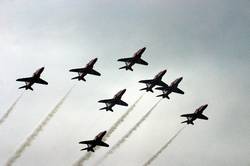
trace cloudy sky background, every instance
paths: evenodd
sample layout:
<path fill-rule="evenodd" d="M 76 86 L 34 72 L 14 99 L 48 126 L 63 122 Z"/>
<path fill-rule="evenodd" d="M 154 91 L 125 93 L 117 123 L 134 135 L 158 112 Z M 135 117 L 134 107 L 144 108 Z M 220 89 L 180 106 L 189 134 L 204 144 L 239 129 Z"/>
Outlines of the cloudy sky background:
<path fill-rule="evenodd" d="M 38 1 L 30 0 L 0 0 L 0 76 L 0 115 L 4 114 L 9 107 L 22 92 L 18 87 L 23 85 L 15 81 L 19 77 L 29 77 L 37 68 L 45 66 L 45 70 L 41 77 L 49 82 L 49 86 L 34 85 L 34 92 L 26 91 L 14 111 L 0 128 L 0 165 L 3 165 L 25 138 L 56 104 L 73 85 L 75 87 L 69 97 L 54 118 L 25 153 L 15 164 L 29 166 L 58 165 L 67 166 L 73 163 L 86 152 L 80 152 L 81 146 L 77 142 L 87 139 L 91 139 L 99 132 L 108 129 L 128 108 L 115 106 L 114 113 L 97 110 L 104 105 L 96 102 L 104 98 L 111 98 L 119 89 L 128 88 L 123 99 L 131 105 L 143 92 L 138 90 L 144 86 L 137 82 L 142 79 L 149 79 L 163 69 L 168 70 L 163 80 L 169 83 L 178 77 L 183 76 L 183 80 L 179 87 L 185 91 L 185 95 L 170 94 L 171 100 L 163 100 L 148 119 L 127 141 L 116 153 L 108 158 L 102 165 L 141 165 L 159 149 L 178 129 L 182 127 L 180 114 L 192 112 L 201 105 L 208 103 L 208 109 L 203 113 L 209 117 L 209 121 L 197 121 L 195 125 L 187 127 L 176 140 L 155 161 L 152 165 L 172 165 L 176 166 L 197 165 L 214 165 L 219 166 L 250 165 L 250 132 L 249 128 L 250 114 L 249 110 L 250 84 L 249 74 L 250 70 L 250 2 L 246 0 L 235 1 L 231 0 L 192 0 L 188 1 L 178 0 L 137 0 L 119 1 L 105 0 L 101 1 L 91 0 L 87 1 L 51 0 Z M 158 99 L 154 97 L 159 93 L 147 93 L 139 104 L 117 131 L 107 141 L 111 146 L 133 126 L 137 121 Z M 69 80 L 75 75 L 67 71 L 71 68 L 84 66 L 91 58 L 99 57 L 95 69 L 101 72 L 102 77 L 86 76 L 87 83 Z M 149 66 L 134 66 L 134 73 L 117 69 L 124 64 L 116 62 L 118 58 L 132 56 L 135 51 L 143 46 L 148 47 L 142 58 L 149 62 Z M 88 165 L 93 165 L 109 148 L 103 148 L 96 152 L 95 156 L 88 161 Z"/>

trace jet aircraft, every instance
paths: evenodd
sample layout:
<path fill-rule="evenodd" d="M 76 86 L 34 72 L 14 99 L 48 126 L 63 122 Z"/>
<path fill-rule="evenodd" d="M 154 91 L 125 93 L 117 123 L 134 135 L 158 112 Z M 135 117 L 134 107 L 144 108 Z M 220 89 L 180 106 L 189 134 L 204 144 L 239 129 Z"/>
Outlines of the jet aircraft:
<path fill-rule="evenodd" d="M 81 149 L 81 151 L 86 150 L 89 152 L 89 151 L 94 152 L 94 148 L 97 146 L 101 146 L 108 147 L 110 146 L 106 143 L 102 141 L 103 138 L 106 133 L 106 131 L 102 131 L 104 132 L 100 132 L 93 140 L 82 141 L 78 143 L 81 144 L 85 144 L 88 146 L 85 148 Z"/>
<path fill-rule="evenodd" d="M 208 120 L 208 116 L 207 118 L 206 116 L 202 114 L 205 109 L 207 108 L 208 104 L 204 104 L 206 105 L 203 105 L 196 109 L 194 113 L 188 114 L 184 114 L 180 116 L 182 117 L 186 117 L 187 119 L 188 120 L 181 122 L 184 123 L 190 124 L 194 125 L 193 121 L 197 119 L 199 119 Z"/>
<path fill-rule="evenodd" d="M 103 103 L 107 104 L 105 105 L 107 106 L 100 109 L 100 110 L 104 110 L 113 112 L 113 111 L 112 107 L 116 105 L 127 106 L 129 105 L 125 102 L 121 100 L 121 99 L 123 95 L 126 91 L 126 89 L 124 89 L 120 91 L 116 94 L 114 96 L 112 99 L 107 99 L 98 101 L 98 102 Z"/>
<path fill-rule="evenodd" d="M 148 93 L 148 91 L 153 92 L 153 89 L 151 89 L 157 85 L 162 86 L 164 87 L 168 85 L 162 81 L 162 78 L 167 71 L 168 70 L 164 70 L 160 72 L 152 79 L 146 80 L 142 80 L 138 82 L 141 83 L 145 83 L 146 85 L 146 87 L 139 90 L 146 90 Z"/>
<path fill-rule="evenodd" d="M 178 78 L 170 84 L 170 86 L 167 85 L 165 86 L 155 88 L 155 89 L 160 90 L 162 90 L 163 94 L 156 96 L 159 97 L 171 99 L 169 97 L 169 94 L 173 92 L 175 93 L 184 94 L 184 92 L 180 89 L 178 88 L 178 84 L 180 83 L 183 78 L 184 77 L 179 77 L 181 78 Z"/>
<path fill-rule="evenodd" d="M 79 68 L 71 69 L 68 71 L 73 72 L 77 72 L 78 74 L 78 76 L 71 78 L 74 79 L 78 79 L 79 81 L 83 80 L 81 81 L 86 81 L 86 79 L 84 77 L 88 74 L 96 75 L 97 76 L 101 76 L 101 74 L 95 70 L 93 69 L 94 65 L 97 61 L 98 59 L 96 58 L 94 59 L 93 59 L 83 68 Z"/>
<path fill-rule="evenodd" d="M 146 49 L 146 47 L 144 47 L 140 49 L 135 53 L 134 53 L 133 57 L 125 58 L 118 59 L 118 61 L 125 62 L 125 66 L 124 66 L 118 69 L 124 69 L 133 71 L 132 66 L 136 64 L 136 63 L 139 64 L 143 65 L 147 65 L 149 64 L 145 61 L 141 59 L 142 54 L 143 54 Z"/>
<path fill-rule="evenodd" d="M 44 80 L 40 78 L 41 74 L 44 70 L 44 67 L 40 68 L 37 70 L 36 71 L 33 75 L 32 77 L 22 78 L 17 79 L 16 81 L 26 82 L 24 83 L 27 85 L 19 87 L 19 89 L 24 88 L 26 89 L 24 90 L 28 90 L 28 89 L 33 91 L 32 85 L 35 83 L 41 84 L 48 85 L 48 84 L 49 83 Z"/>

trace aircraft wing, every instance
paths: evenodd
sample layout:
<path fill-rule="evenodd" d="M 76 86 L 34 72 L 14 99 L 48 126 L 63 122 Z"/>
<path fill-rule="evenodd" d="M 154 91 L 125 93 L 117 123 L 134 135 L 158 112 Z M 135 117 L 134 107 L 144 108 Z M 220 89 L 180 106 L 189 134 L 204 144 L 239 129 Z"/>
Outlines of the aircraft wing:
<path fill-rule="evenodd" d="M 185 114 L 181 115 L 181 117 L 193 117 L 195 115 L 193 114 Z"/>
<path fill-rule="evenodd" d="M 153 82 L 153 80 L 142 80 L 138 82 L 141 83 L 149 84 Z"/>
<path fill-rule="evenodd" d="M 118 59 L 118 61 L 125 62 L 130 62 L 134 59 L 132 58 L 120 58 L 122 59 Z"/>
<path fill-rule="evenodd" d="M 157 85 L 165 87 L 168 85 L 162 81 L 158 81 L 160 82 L 157 82 Z"/>
<path fill-rule="evenodd" d="M 73 72 L 80 72 L 81 73 L 85 71 L 85 68 L 74 68 L 76 69 L 71 69 L 68 71 Z"/>
<path fill-rule="evenodd" d="M 97 75 L 97 76 L 101 76 L 101 74 L 95 70 L 93 69 L 89 71 L 88 74 Z"/>
<path fill-rule="evenodd" d="M 95 143 L 95 140 L 90 140 L 86 141 L 82 141 L 78 143 L 80 144 L 90 144 L 91 145 Z"/>
<path fill-rule="evenodd" d="M 142 65 L 147 65 L 149 64 L 145 61 L 141 59 L 140 59 L 137 61 L 135 62 Z"/>
<path fill-rule="evenodd" d="M 40 78 L 39 79 L 35 81 L 35 83 L 47 85 L 49 83 L 44 80 Z"/>
<path fill-rule="evenodd" d="M 181 89 L 177 88 L 178 89 L 174 89 L 173 92 L 181 94 L 185 94 L 184 93 Z"/>
<path fill-rule="evenodd" d="M 98 142 L 97 145 L 100 146 L 108 147 L 110 146 L 106 143 L 102 141 L 100 142 Z"/>
<path fill-rule="evenodd" d="M 162 87 L 164 86 L 157 87 L 154 89 L 161 90 L 169 90 L 169 86 L 168 85 L 166 86 Z"/>
<path fill-rule="evenodd" d="M 208 117 L 204 116 L 206 115 L 201 114 L 196 117 L 200 119 L 208 120 Z"/>
<path fill-rule="evenodd" d="M 30 77 L 26 77 L 28 78 L 20 78 L 15 81 L 19 81 L 26 82 L 32 82 L 30 81 L 34 78 Z"/>
<path fill-rule="evenodd" d="M 118 105 L 127 106 L 129 105 L 125 102 L 121 100 L 115 103 Z"/>
<path fill-rule="evenodd" d="M 97 102 L 104 103 L 115 103 L 115 100 L 113 99 L 104 99 L 106 100 L 101 100 Z"/>

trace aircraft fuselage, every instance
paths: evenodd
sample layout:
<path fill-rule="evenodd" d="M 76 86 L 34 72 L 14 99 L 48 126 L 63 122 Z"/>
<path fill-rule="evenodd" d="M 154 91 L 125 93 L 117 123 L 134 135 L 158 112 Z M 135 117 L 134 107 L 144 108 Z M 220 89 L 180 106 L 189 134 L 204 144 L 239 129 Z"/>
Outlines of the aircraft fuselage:
<path fill-rule="evenodd" d="M 141 59 L 142 54 L 143 54 L 146 49 L 146 47 L 142 47 L 144 48 L 140 49 L 134 54 L 133 59 L 131 62 L 126 62 L 127 67 L 131 68 L 134 64 L 135 65 L 136 62 Z"/>
<path fill-rule="evenodd" d="M 39 79 L 41 75 L 44 70 L 44 67 L 41 67 L 43 68 L 39 68 L 35 73 L 33 73 L 32 79 L 31 77 L 31 81 L 27 82 L 25 82 L 26 86 L 26 89 L 32 88 L 31 87 L 36 81 L 37 80 Z"/>

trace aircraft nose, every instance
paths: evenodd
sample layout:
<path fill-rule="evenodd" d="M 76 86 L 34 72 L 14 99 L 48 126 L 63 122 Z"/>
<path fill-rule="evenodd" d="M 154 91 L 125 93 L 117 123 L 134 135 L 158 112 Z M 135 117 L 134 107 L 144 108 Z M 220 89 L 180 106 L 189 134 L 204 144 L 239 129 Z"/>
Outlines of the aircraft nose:
<path fill-rule="evenodd" d="M 122 92 L 125 93 L 126 91 L 126 89 L 123 89 Z"/>
<path fill-rule="evenodd" d="M 180 77 L 179 80 L 180 81 L 184 78 L 182 77 Z"/>

